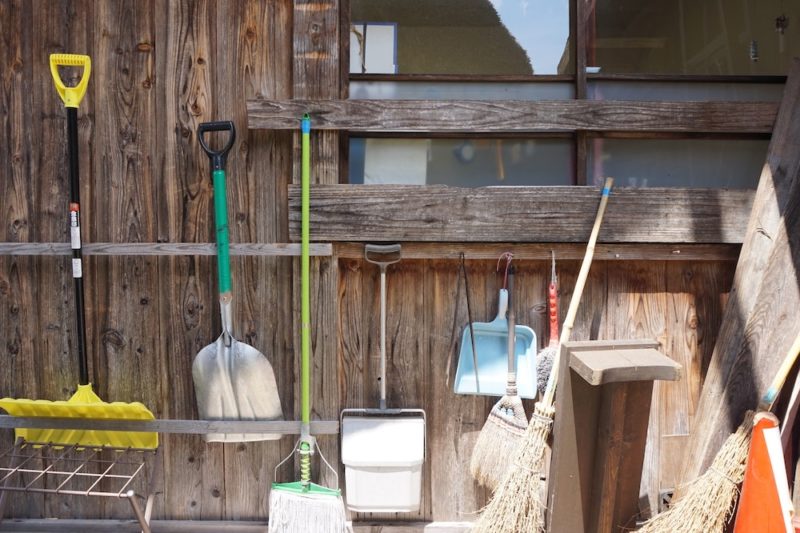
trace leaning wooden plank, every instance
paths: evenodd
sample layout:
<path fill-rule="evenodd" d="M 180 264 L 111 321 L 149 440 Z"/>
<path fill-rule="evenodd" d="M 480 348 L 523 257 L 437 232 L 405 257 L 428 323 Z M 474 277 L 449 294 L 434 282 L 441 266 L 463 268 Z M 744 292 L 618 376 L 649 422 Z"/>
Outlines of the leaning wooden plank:
<path fill-rule="evenodd" d="M 389 185 L 317 185 L 311 188 L 311 239 L 317 241 L 363 241 L 478 242 L 583 242 L 591 229 L 597 201 L 597 187 L 489 187 L 476 189 L 438 186 Z M 649 188 L 642 189 L 623 188 L 614 190 L 614 202 L 609 203 L 599 241 L 605 243 L 696 243 L 739 244 L 746 227 L 754 193 L 748 190 Z M 299 187 L 289 186 L 290 239 L 299 239 L 300 206 Z"/>
<path fill-rule="evenodd" d="M 347 130 L 351 132 L 378 133 L 394 132 L 402 133 L 457 132 L 479 133 L 498 132 L 538 132 L 590 130 L 635 132 L 639 131 L 656 132 L 765 133 L 771 132 L 778 105 L 770 102 L 680 102 L 581 100 L 545 101 L 489 101 L 469 100 L 453 101 L 431 100 L 250 100 L 247 105 L 249 129 L 296 129 L 303 114 L 309 112 L 315 129 Z"/>
<path fill-rule="evenodd" d="M 796 142 L 800 135 L 800 61 L 795 58 L 787 83 L 746 231 L 729 301 L 724 313 L 719 333 L 694 419 L 703 422 L 693 429 L 687 447 L 681 479 L 685 482 L 695 478 L 707 469 L 722 444 L 742 420 L 745 410 L 753 408 L 797 332 L 790 323 L 797 320 L 798 298 L 798 271 L 800 247 L 800 229 L 798 225 L 798 202 L 800 198 L 800 145 Z"/>

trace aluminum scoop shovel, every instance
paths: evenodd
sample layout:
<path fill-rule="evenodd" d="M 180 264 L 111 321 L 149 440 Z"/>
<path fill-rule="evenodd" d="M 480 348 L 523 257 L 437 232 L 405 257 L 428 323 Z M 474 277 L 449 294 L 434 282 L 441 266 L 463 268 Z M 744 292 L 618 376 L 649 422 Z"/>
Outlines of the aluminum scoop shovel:
<path fill-rule="evenodd" d="M 202 349 L 195 357 L 192 370 L 195 391 L 200 418 L 206 420 L 278 420 L 283 418 L 279 395 L 273 369 L 267 358 L 254 347 L 235 339 L 233 335 L 231 275 L 230 271 L 228 222 L 226 201 L 225 168 L 226 157 L 235 140 L 235 129 L 232 121 L 201 123 L 198 130 L 200 144 L 211 160 L 214 195 L 215 221 L 218 248 L 217 252 L 222 333 L 216 341 Z M 243 442 L 281 439 L 281 434 L 241 433 L 219 433 L 205 435 L 206 442 Z M 225 131 L 229 132 L 227 144 L 221 151 L 210 150 L 204 139 L 204 132 Z"/>

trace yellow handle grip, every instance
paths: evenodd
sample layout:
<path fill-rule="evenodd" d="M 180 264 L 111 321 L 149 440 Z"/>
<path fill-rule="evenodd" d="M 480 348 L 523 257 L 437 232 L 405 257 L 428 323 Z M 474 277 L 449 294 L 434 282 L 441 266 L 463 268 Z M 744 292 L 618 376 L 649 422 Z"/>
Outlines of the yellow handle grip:
<path fill-rule="evenodd" d="M 83 97 L 87 88 L 91 71 L 91 61 L 90 57 L 86 55 L 70 54 L 50 54 L 50 67 L 52 76 L 57 90 L 66 107 L 78 108 L 79 104 Z M 58 71 L 59 66 L 83 67 L 82 77 L 76 86 L 72 87 L 65 86 Z"/>

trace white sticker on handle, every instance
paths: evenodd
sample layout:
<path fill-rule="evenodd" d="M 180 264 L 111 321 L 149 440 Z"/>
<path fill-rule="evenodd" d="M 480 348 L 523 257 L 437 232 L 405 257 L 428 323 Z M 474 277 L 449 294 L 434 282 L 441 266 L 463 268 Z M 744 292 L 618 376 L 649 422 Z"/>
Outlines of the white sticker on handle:
<path fill-rule="evenodd" d="M 81 259 L 77 258 L 72 258 L 72 266 L 73 278 L 82 278 L 82 263 Z"/>
<path fill-rule="evenodd" d="M 81 240 L 80 227 L 72 226 L 70 231 L 71 235 L 71 249 L 81 249 Z"/>

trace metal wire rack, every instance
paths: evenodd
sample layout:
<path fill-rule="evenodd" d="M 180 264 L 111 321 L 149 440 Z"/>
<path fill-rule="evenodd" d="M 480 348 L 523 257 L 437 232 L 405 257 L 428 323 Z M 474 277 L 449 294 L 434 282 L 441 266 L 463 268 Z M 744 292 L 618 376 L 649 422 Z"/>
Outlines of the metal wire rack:
<path fill-rule="evenodd" d="M 127 499 L 144 533 L 152 532 L 149 525 L 155 493 L 152 489 L 155 485 L 153 478 L 145 496 L 135 490 L 143 485 L 136 480 L 145 472 L 146 460 L 150 457 L 160 460 L 161 455 L 158 450 L 146 449 L 83 446 L 58 446 L 47 443 L 30 442 L 19 439 L 12 448 L 0 453 L 0 521 L 4 508 L 7 492 L 39 493 Z"/>

